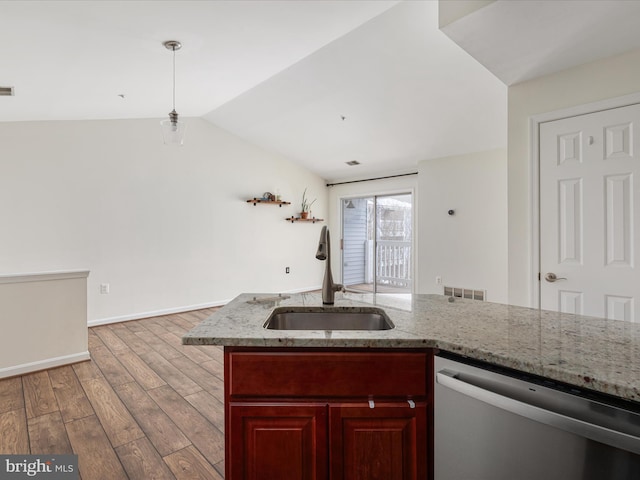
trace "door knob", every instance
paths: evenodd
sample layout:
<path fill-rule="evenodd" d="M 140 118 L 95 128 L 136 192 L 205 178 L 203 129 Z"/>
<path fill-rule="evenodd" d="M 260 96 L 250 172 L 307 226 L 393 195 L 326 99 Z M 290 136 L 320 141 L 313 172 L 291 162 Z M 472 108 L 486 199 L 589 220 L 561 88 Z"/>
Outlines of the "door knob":
<path fill-rule="evenodd" d="M 565 280 L 568 278 L 561 277 L 557 277 L 555 273 L 550 272 L 545 275 L 545 280 L 552 283 L 558 280 Z"/>

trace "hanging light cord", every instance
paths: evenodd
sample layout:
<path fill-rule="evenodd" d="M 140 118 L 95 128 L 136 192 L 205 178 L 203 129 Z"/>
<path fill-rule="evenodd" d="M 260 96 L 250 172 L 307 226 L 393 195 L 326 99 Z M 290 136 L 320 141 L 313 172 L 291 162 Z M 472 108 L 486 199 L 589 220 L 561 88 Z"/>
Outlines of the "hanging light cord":
<path fill-rule="evenodd" d="M 175 102 L 176 82 L 176 76 L 175 74 L 176 70 L 175 63 L 176 59 L 176 55 L 175 54 L 176 50 L 175 46 L 172 47 L 173 57 L 173 111 L 175 111 Z"/>

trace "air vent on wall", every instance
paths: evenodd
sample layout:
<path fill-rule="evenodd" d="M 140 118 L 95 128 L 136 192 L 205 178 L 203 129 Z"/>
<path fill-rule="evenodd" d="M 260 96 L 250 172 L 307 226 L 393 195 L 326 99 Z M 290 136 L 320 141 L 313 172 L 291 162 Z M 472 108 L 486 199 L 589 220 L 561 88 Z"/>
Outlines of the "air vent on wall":
<path fill-rule="evenodd" d="M 1 87 L 0 85 L 0 96 L 13 96 L 14 94 L 14 87 Z"/>
<path fill-rule="evenodd" d="M 486 290 L 475 290 L 455 287 L 451 287 L 445 286 L 443 290 L 444 296 L 472 299 L 478 300 L 485 301 L 486 297 Z"/>

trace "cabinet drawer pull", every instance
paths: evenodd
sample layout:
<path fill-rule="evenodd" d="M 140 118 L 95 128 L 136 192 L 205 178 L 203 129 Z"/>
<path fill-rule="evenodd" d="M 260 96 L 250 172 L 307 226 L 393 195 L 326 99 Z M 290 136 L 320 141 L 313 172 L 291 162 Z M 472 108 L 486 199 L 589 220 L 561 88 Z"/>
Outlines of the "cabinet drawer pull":
<path fill-rule="evenodd" d="M 368 403 L 369 403 L 369 407 L 370 409 L 374 409 L 375 407 L 375 402 L 373 400 L 369 400 Z"/>
<path fill-rule="evenodd" d="M 415 407 L 415 402 L 413 400 L 409 399 L 407 400 L 409 405 L 411 409 L 414 409 Z"/>

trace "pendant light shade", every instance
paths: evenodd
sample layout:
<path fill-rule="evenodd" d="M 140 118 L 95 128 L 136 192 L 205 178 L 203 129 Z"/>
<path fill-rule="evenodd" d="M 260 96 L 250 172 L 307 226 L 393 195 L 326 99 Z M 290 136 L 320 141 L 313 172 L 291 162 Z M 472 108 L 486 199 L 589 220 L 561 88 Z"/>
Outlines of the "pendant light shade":
<path fill-rule="evenodd" d="M 164 142 L 167 145 L 174 145 L 179 146 L 183 145 L 186 126 L 184 122 L 179 121 L 178 114 L 175 109 L 175 93 L 176 89 L 175 74 L 175 52 L 181 48 L 182 46 L 180 42 L 173 40 L 163 42 L 165 47 L 173 52 L 173 110 L 168 114 L 170 118 L 160 121 L 161 125 Z"/>

